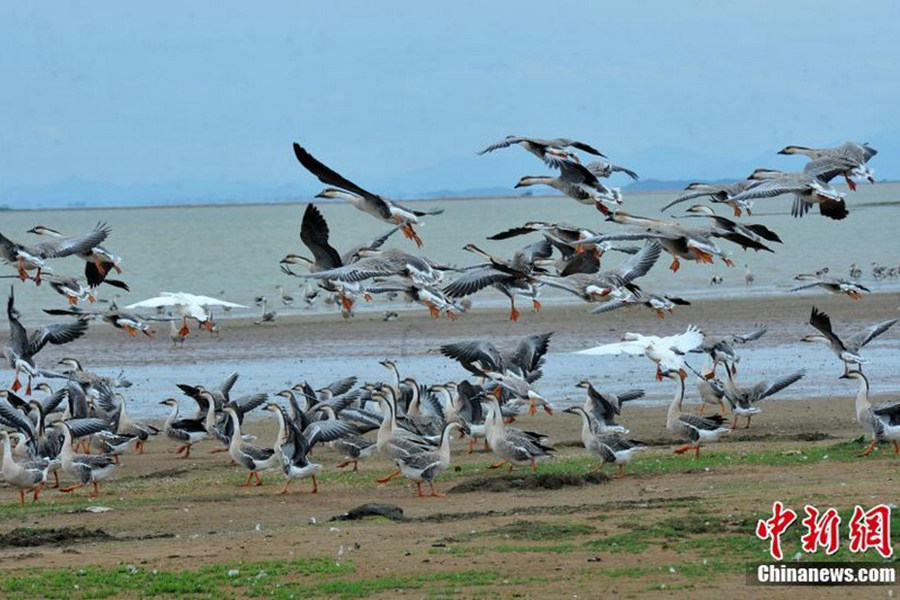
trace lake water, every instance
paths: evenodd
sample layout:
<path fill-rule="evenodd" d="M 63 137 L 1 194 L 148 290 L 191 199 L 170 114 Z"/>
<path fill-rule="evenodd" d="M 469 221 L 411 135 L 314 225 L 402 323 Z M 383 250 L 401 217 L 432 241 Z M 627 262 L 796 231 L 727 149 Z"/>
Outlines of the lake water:
<path fill-rule="evenodd" d="M 18 242 L 35 243 L 41 238 L 24 232 L 39 223 L 67 233 L 84 232 L 102 220 L 113 228 L 105 246 L 123 258 L 123 278 L 132 289 L 119 300 L 120 306 L 173 290 L 215 296 L 250 306 L 255 296 L 277 297 L 276 285 L 282 284 L 294 295 L 300 281 L 280 273 L 278 261 L 287 253 L 309 254 L 299 239 L 299 225 L 306 204 L 19 211 L 0 212 L 0 231 Z M 761 223 L 777 232 L 785 244 L 771 244 L 776 253 L 745 251 L 722 239 L 716 243 L 731 255 L 736 267 L 683 262 L 677 275 L 667 269 L 670 259 L 665 253 L 641 284 L 648 289 L 690 297 L 786 293 L 798 273 L 831 267 L 831 274 L 846 277 L 851 262 L 862 266 L 866 285 L 880 289 L 900 289 L 900 280 L 871 281 L 871 262 L 900 265 L 900 241 L 897 230 L 900 184 L 865 185 L 846 195 L 851 214 L 842 222 L 823 218 L 814 211 L 800 220 L 789 216 L 790 196 L 757 201 L 754 215 L 741 221 Z M 426 246 L 419 251 L 398 233 L 388 244 L 450 264 L 461 265 L 478 262 L 477 257 L 461 248 L 470 241 L 497 255 L 510 255 L 516 248 L 539 239 L 537 233 L 497 243 L 484 238 L 531 220 L 572 223 L 607 233 L 621 228 L 604 221 L 600 212 L 564 197 L 520 197 L 422 201 L 419 205 L 444 207 L 445 214 L 428 218 L 419 230 Z M 319 205 L 331 229 L 331 243 L 341 252 L 388 229 L 384 224 L 344 203 L 324 203 Z M 676 192 L 627 194 L 624 208 L 634 214 L 655 217 Z M 20 286 L 18 302 L 25 311 L 58 303 L 59 298 L 48 287 Z M 79 275 L 84 265 L 73 257 L 51 262 L 55 272 Z M 487 290 L 476 297 L 476 302 L 504 303 L 498 292 Z M 749 290 L 744 283 L 744 264 L 749 264 L 757 279 Z M 622 260 L 624 254 L 607 253 L 602 268 L 609 268 Z M 567 298 L 566 293 L 544 288 L 544 299 Z M 714 274 L 724 278 L 721 287 L 708 285 Z M 99 294 L 108 298 L 115 290 L 104 285 Z M 704 219 L 687 219 L 688 224 L 701 225 Z M 677 206 L 669 214 L 680 214 Z"/>
<path fill-rule="evenodd" d="M 123 258 L 121 276 L 132 289 L 117 300 L 121 306 L 172 290 L 215 296 L 252 306 L 231 314 L 254 315 L 260 310 L 251 304 L 255 296 L 266 295 L 276 302 L 279 314 L 305 311 L 299 298 L 292 308 L 279 305 L 275 286 L 282 283 L 289 293 L 297 295 L 299 281 L 280 273 L 279 260 L 287 253 L 309 254 L 299 239 L 299 225 L 306 204 L 16 211 L 0 212 L 0 231 L 19 242 L 36 243 L 41 238 L 24 232 L 39 223 L 70 234 L 85 231 L 104 220 L 113 228 L 105 246 Z M 841 222 L 825 219 L 814 211 L 800 220 L 790 217 L 790 196 L 758 201 L 754 215 L 741 221 L 762 223 L 777 232 L 785 243 L 772 245 L 776 252 L 746 252 L 723 240 L 718 244 L 733 256 L 735 268 L 684 262 L 676 275 L 667 268 L 670 260 L 666 254 L 640 284 L 650 290 L 693 298 L 787 294 L 795 274 L 831 267 L 831 274 L 844 277 L 853 261 L 863 267 L 863 283 L 876 290 L 900 290 L 900 279 L 872 281 L 870 263 L 900 264 L 900 240 L 897 235 L 900 184 L 866 184 L 847 194 L 850 216 Z M 423 201 L 421 207 L 441 206 L 445 214 L 428 218 L 419 231 L 426 244 L 421 251 L 398 234 L 389 244 L 445 263 L 461 265 L 477 262 L 477 257 L 461 249 L 470 241 L 497 255 L 509 255 L 518 247 L 540 238 L 535 234 L 497 243 L 484 238 L 531 220 L 574 223 L 605 232 L 616 229 L 595 210 L 563 197 L 521 197 Z M 321 385 L 335 376 L 356 373 L 368 379 L 383 379 L 384 371 L 372 358 L 327 356 L 304 359 L 302 369 L 293 358 L 256 360 L 208 365 L 204 372 L 211 384 L 238 366 L 242 374 L 240 394 L 262 391 L 306 377 Z M 550 357 L 541 386 L 542 392 L 557 398 L 582 398 L 573 387 L 573 373 L 590 373 L 598 381 L 632 379 L 621 387 L 643 386 L 654 390 L 650 401 L 667 401 L 669 390 L 651 383 L 652 367 L 646 361 L 617 358 L 601 361 L 591 357 Z M 126 373 L 136 384 L 129 392 L 138 415 L 161 416 L 160 398 L 177 393 L 173 383 L 196 381 L 196 364 L 158 364 L 130 365 Z M 341 252 L 384 231 L 387 226 L 346 204 L 324 203 L 319 206 L 330 226 L 332 244 Z M 808 350 L 800 343 L 742 350 L 749 375 L 765 376 Z M 48 322 L 40 309 L 65 304 L 48 286 L 23 285 L 16 281 L 17 304 L 27 325 Z M 900 379 L 891 367 L 896 361 L 896 337 L 889 334 L 866 350 L 881 392 L 900 389 Z M 465 374 L 447 360 L 433 355 L 404 358 L 408 371 L 429 382 L 461 377 Z M 652 217 L 678 192 L 627 194 L 625 210 Z M 827 394 L 836 385 L 833 380 L 810 376 L 785 392 L 785 397 Z M 81 274 L 83 262 L 69 258 L 51 262 L 56 273 Z M 811 367 L 835 372 L 834 359 L 825 348 L 818 348 Z M 476 295 L 476 304 L 506 305 L 505 298 L 491 289 Z M 542 300 L 580 302 L 558 290 L 545 290 Z M 744 282 L 744 263 L 756 274 L 756 284 L 748 289 Z M 604 269 L 619 263 L 623 256 L 613 252 L 604 257 Z M 94 366 L 102 372 L 115 373 L 119 368 L 113 363 Z M 711 288 L 709 281 L 716 274 L 723 276 L 723 285 Z M 312 310 L 335 311 L 335 307 L 319 304 Z M 361 310 L 382 310 L 386 305 L 376 303 Z M 106 288 L 99 294 L 108 299 L 116 290 Z M 284 374 L 272 381 L 272 369 Z M 700 218 L 687 221 L 700 225 Z"/>

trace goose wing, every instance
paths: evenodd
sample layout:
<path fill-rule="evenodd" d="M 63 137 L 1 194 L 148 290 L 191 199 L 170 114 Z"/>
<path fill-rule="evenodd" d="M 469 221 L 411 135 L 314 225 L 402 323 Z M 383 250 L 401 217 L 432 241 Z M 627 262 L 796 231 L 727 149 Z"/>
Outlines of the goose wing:
<path fill-rule="evenodd" d="M 857 351 L 868 343 L 873 339 L 889 329 L 897 323 L 898 319 L 893 319 L 875 324 L 864 330 L 859 332 L 848 338 L 845 344 L 852 351 Z"/>
<path fill-rule="evenodd" d="M 779 391 L 784 389 L 802 378 L 806 373 L 805 368 L 798 371 L 769 381 L 761 382 L 752 388 L 751 399 L 753 401 L 761 400 L 769 396 L 773 395 Z"/>
<path fill-rule="evenodd" d="M 293 147 L 295 155 L 300 163 L 323 183 L 327 185 L 332 185 L 359 195 L 365 199 L 367 203 L 379 213 L 382 218 L 387 219 L 391 216 L 390 208 L 387 202 L 379 196 L 368 191 L 348 180 L 313 157 L 309 152 L 298 144 L 294 142 Z"/>
<path fill-rule="evenodd" d="M 841 350 L 846 350 L 846 346 L 838 336 L 833 332 L 830 317 L 825 313 L 813 306 L 811 313 L 809 324 L 816 329 L 828 340 L 829 344 Z"/>
<path fill-rule="evenodd" d="M 313 254 L 315 264 L 323 269 L 333 269 L 343 265 L 341 257 L 337 251 L 329 244 L 329 227 L 321 213 L 313 203 L 308 205 L 301 222 L 300 239 Z"/>
<path fill-rule="evenodd" d="M 58 345 L 65 344 L 81 337 L 88 330 L 88 321 L 81 319 L 72 322 L 63 324 L 54 324 L 43 327 L 33 332 L 25 349 L 27 355 L 32 356 L 42 349 L 47 343 Z"/>

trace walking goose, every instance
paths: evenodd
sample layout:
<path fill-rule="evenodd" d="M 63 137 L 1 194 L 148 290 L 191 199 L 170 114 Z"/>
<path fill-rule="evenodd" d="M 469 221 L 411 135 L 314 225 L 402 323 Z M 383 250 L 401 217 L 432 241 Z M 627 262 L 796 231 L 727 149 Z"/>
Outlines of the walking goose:
<path fill-rule="evenodd" d="M 859 390 L 855 402 L 857 421 L 873 438 L 865 450 L 857 456 L 863 457 L 871 454 L 877 441 L 891 441 L 893 445 L 895 454 L 900 453 L 900 402 L 888 402 L 873 404 L 868 400 L 869 388 L 869 382 L 861 371 L 851 370 L 841 376 L 841 379 L 857 379 L 859 383 Z"/>
<path fill-rule="evenodd" d="M 723 426 L 725 420 L 722 415 L 708 416 L 693 415 L 681 412 L 685 389 L 684 379 L 678 371 L 670 370 L 665 372 L 664 376 L 675 380 L 677 386 L 675 395 L 668 408 L 666 426 L 667 430 L 676 438 L 689 440 L 689 443 L 674 450 L 678 455 L 694 449 L 695 458 L 699 458 L 701 443 L 716 441 L 721 436 L 728 433 L 732 430 Z"/>
<path fill-rule="evenodd" d="M 646 446 L 637 441 L 624 438 L 614 433 L 601 433 L 593 427 L 596 423 L 584 408 L 577 406 L 567 408 L 563 411 L 572 414 L 580 414 L 582 418 L 582 441 L 586 449 L 601 461 L 598 467 L 601 471 L 606 463 L 614 463 L 617 467 L 616 477 L 620 478 L 625 476 L 624 468 L 636 453 L 645 450 Z"/>

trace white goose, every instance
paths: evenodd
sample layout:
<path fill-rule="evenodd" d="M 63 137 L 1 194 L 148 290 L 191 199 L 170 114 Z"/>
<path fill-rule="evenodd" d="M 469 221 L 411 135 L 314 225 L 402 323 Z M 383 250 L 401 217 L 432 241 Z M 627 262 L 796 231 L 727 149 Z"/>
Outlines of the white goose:
<path fill-rule="evenodd" d="M 161 292 L 159 296 L 134 303 L 124 308 L 128 310 L 139 308 L 157 308 L 168 307 L 172 308 L 182 316 L 182 326 L 178 333 L 185 337 L 189 332 L 186 322 L 188 318 L 196 319 L 205 329 L 212 330 L 212 316 L 207 307 L 220 306 L 226 308 L 247 308 L 247 306 L 222 300 L 216 298 L 183 292 Z"/>
<path fill-rule="evenodd" d="M 622 354 L 643 355 L 653 361 L 657 365 L 656 376 L 658 381 L 662 381 L 664 375 L 673 371 L 678 373 L 682 379 L 687 375 L 683 355 L 701 345 L 704 339 L 704 334 L 693 325 L 689 325 L 684 333 L 665 337 L 649 336 L 630 332 L 625 334 L 622 341 L 598 346 L 575 352 L 576 354 L 601 356 Z"/>

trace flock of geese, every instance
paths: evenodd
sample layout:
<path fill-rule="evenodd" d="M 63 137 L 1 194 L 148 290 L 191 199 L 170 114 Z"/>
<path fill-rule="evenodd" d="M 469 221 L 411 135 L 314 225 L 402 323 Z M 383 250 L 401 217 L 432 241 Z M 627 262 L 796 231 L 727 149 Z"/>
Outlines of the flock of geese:
<path fill-rule="evenodd" d="M 386 381 L 359 385 L 354 375 L 315 390 L 305 381 L 283 390 L 235 397 L 236 372 L 217 387 L 206 382 L 178 385 L 197 408 L 185 417 L 175 396 L 161 401 L 171 412 L 158 427 L 127 415 L 124 377 L 106 377 L 84 370 L 75 358 L 64 359 L 57 370 L 38 368 L 34 358 L 46 344 L 67 344 L 85 335 L 89 321 L 99 317 L 131 335 L 152 335 L 147 322 L 159 318 L 172 322 L 172 341 L 189 335 L 188 319 L 212 329 L 212 308 L 247 308 L 217 298 L 178 291 L 103 312 L 80 308 L 78 302 L 94 302 L 94 290 L 103 283 L 127 290 L 128 285 L 107 275 L 121 272 L 120 259 L 102 246 L 112 230 L 101 222 L 89 233 L 70 237 L 43 225 L 30 230 L 48 241 L 28 246 L 0 234 L 0 257 L 15 268 L 17 279 L 39 285 L 44 281 L 67 299 L 67 309 L 45 309 L 48 314 L 76 317 L 26 332 L 11 288 L 6 306 L 11 337 L 1 353 L 15 373 L 10 389 L 0 390 L 0 436 L 3 442 L 3 480 L 36 499 L 50 476 L 59 488 L 59 470 L 75 482 L 62 492 L 90 485 L 94 496 L 129 447 L 140 453 L 149 437 L 161 434 L 178 443 L 176 452 L 187 459 L 194 445 L 207 439 L 249 473 L 244 485 L 261 484 L 261 472 L 280 469 L 285 479 L 284 494 L 293 479 L 311 478 L 315 493 L 322 466 L 309 458 L 316 444 L 328 444 L 343 455 L 342 468 L 378 453 L 397 468 L 378 482 L 401 475 L 438 497 L 435 479 L 451 465 L 450 438 L 455 431 L 469 438 L 469 453 L 479 439 L 498 458 L 490 467 L 530 467 L 554 455 L 546 435 L 510 426 L 523 411 L 553 413 L 554 405 L 537 389 L 552 333 L 526 336 L 504 351 L 485 339 L 443 345 L 438 350 L 468 373 L 464 379 L 425 384 L 401 375 L 397 363 L 385 359 Z M 662 209 L 699 199 L 732 207 L 735 219 L 717 215 L 712 206 L 692 205 L 680 220 L 643 217 L 625 211 L 622 191 L 601 181 L 618 172 L 637 179 L 635 171 L 611 163 L 592 145 L 569 139 L 541 139 L 510 136 L 480 151 L 481 155 L 518 144 L 559 174 L 523 176 L 515 187 L 547 185 L 594 209 L 616 228 L 608 234 L 569 224 L 529 221 L 489 237 L 494 241 L 532 235 L 534 240 L 506 258 L 469 243 L 465 246 L 479 261 L 467 266 L 451 265 L 385 245 L 398 230 L 419 249 L 424 245 L 417 229 L 424 218 L 440 215 L 443 210 L 415 210 L 366 190 L 319 161 L 298 143 L 292 147 L 299 163 L 328 187 L 316 197 L 344 200 L 392 228 L 341 253 L 332 245 L 330 228 L 315 204 L 308 204 L 301 220 L 300 239 L 312 257 L 288 253 L 279 265 L 285 274 L 312 282 L 350 317 L 357 300 L 379 294 L 401 295 L 426 307 L 433 317 L 454 318 L 469 309 L 471 296 L 491 287 L 509 298 L 511 321 L 520 318 L 515 299 L 525 297 L 537 311 L 541 286 L 561 289 L 593 305 L 594 314 L 640 305 L 662 318 L 689 301 L 670 293 L 647 290 L 637 283 L 665 253 L 671 257 L 670 270 L 678 272 L 681 261 L 733 263 L 718 240 L 770 253 L 781 238 L 764 225 L 734 220 L 751 211 L 754 200 L 793 194 L 792 215 L 802 218 L 815 206 L 826 218 L 843 219 L 848 213 L 844 195 L 828 183 L 839 175 L 855 190 L 855 177 L 874 181 L 868 162 L 877 152 L 867 145 L 849 142 L 835 148 L 784 147 L 780 154 L 802 154 L 810 159 L 800 173 L 757 168 L 747 179 L 724 185 L 695 182 Z M 714 336 L 690 325 L 683 334 L 664 337 L 627 332 L 622 339 L 579 351 L 590 356 L 625 354 L 645 357 L 655 364 L 655 380 L 675 382 L 675 393 L 667 411 L 666 430 L 684 444 L 674 451 L 699 453 L 702 444 L 711 443 L 761 412 L 758 403 L 805 377 L 804 369 L 747 385 L 737 382 L 738 347 L 766 334 L 764 324 L 747 333 Z M 896 319 L 876 324 L 850 337 L 839 338 L 826 314 L 813 307 L 809 323 L 818 333 L 805 336 L 802 341 L 825 343 L 844 365 L 844 377 L 860 380 L 856 417 L 873 439 L 863 454 L 870 453 L 878 441 L 890 441 L 900 453 L 900 404 L 871 405 L 860 349 L 895 324 Z M 583 446 L 603 464 L 615 464 L 621 477 L 626 464 L 645 447 L 616 422 L 624 403 L 644 396 L 641 388 L 610 393 L 583 379 L 584 403 L 564 411 L 581 416 Z M 798 275 L 795 291 L 816 287 L 857 300 L 867 291 L 851 268 L 851 279 L 828 277 L 827 271 Z M 273 413 L 278 426 L 268 446 L 241 432 L 245 416 L 260 407 Z M 84 260 L 86 286 L 73 277 L 55 274 L 47 262 L 74 255 Z M 693 373 L 702 404 L 699 415 L 682 410 L 689 373 Z M 601 270 L 601 259 L 608 251 L 627 255 L 618 266 Z M 171 310 L 179 316 L 149 317 L 133 312 L 144 309 Z M 261 323 L 275 319 L 263 296 Z M 706 358 L 700 370 L 691 365 L 691 354 Z M 583 166 L 578 151 L 598 158 Z M 734 418 L 728 427 L 724 413 L 727 404 Z M 717 407 L 719 414 L 703 414 L 707 407 Z M 54 390 L 47 380 L 65 381 Z M 281 287 L 281 302 L 292 301 Z"/>

